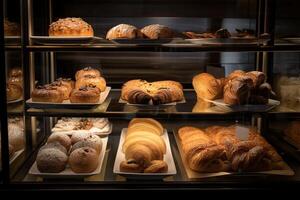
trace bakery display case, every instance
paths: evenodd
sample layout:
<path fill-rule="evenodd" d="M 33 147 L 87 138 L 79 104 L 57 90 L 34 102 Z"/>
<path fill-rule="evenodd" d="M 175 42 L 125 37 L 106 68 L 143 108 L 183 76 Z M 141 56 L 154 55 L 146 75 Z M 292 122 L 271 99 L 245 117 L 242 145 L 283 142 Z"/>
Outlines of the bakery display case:
<path fill-rule="evenodd" d="M 295 188 L 300 182 L 299 126 L 298 86 L 300 47 L 297 42 L 297 36 L 300 32 L 293 23 L 298 23 L 300 16 L 295 8 L 300 3 L 294 0 L 285 1 L 253 0 L 172 1 L 168 0 L 115 0 L 111 1 L 83 0 L 62 1 L 54 0 L 15 0 L 3 2 L 3 20 L 4 30 L 1 36 L 5 44 L 1 50 L 2 74 L 1 84 L 4 88 L 1 101 L 5 110 L 1 115 L 1 128 L 2 176 L 5 187 L 22 190 L 65 189 L 78 188 L 92 190 L 145 188 L 210 190 L 243 189 Z"/>

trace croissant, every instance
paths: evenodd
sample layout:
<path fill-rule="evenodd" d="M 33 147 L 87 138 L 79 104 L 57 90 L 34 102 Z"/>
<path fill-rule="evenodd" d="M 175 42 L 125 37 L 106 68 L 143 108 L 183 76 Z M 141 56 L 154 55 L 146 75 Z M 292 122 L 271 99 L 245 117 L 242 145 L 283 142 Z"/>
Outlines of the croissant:
<path fill-rule="evenodd" d="M 132 90 L 128 92 L 128 97 L 127 101 L 132 104 L 149 104 L 149 103 L 152 98 L 151 96 L 142 90 L 138 89 L 136 90 Z"/>
<path fill-rule="evenodd" d="M 144 168 L 144 173 L 164 173 L 168 171 L 168 166 L 166 162 L 162 160 L 154 160 L 152 161 L 151 161 L 149 166 L 145 169 Z"/>
<path fill-rule="evenodd" d="M 259 71 L 250 71 L 252 72 L 248 72 L 247 71 L 246 76 L 248 76 L 252 79 L 254 86 L 254 88 L 258 87 L 265 82 L 266 77 L 264 73 Z"/>
<path fill-rule="evenodd" d="M 133 118 L 129 123 L 129 124 L 126 136 L 130 135 L 131 132 L 138 131 L 146 131 L 146 130 L 156 134 L 160 136 L 163 135 L 164 128 L 163 127 L 161 124 L 161 123 L 154 119 L 150 118 Z"/>

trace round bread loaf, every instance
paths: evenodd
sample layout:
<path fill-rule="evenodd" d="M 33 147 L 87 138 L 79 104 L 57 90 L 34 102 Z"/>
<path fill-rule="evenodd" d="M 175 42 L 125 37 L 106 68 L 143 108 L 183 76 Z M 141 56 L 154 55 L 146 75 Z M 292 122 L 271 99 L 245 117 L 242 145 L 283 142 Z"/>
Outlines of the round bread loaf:
<path fill-rule="evenodd" d="M 75 88 L 78 89 L 84 87 L 97 87 L 101 92 L 105 91 L 106 87 L 106 82 L 104 78 L 102 77 L 97 76 L 93 75 L 85 75 L 77 80 L 75 84 Z"/>
<path fill-rule="evenodd" d="M 101 75 L 100 71 L 96 69 L 90 67 L 86 67 L 86 68 L 80 70 L 76 72 L 75 77 L 76 81 L 77 80 L 83 77 L 88 76 L 93 76 L 100 77 Z"/>
<path fill-rule="evenodd" d="M 141 38 L 142 36 L 142 34 L 139 29 L 138 29 L 134 26 L 127 24 L 120 24 L 112 28 L 107 32 L 106 39 L 110 40 L 117 39 L 130 39 Z"/>
<path fill-rule="evenodd" d="M 90 173 L 96 170 L 99 161 L 99 157 L 97 153 L 93 148 L 87 147 L 83 147 L 73 151 L 70 155 L 69 160 L 69 164 L 72 170 L 73 171 L 77 173 Z"/>
<path fill-rule="evenodd" d="M 62 103 L 64 99 L 64 95 L 63 94 L 57 87 L 53 87 L 49 85 L 45 85 L 47 86 L 39 86 L 33 90 L 31 95 L 33 103 L 34 102 L 49 102 L 58 103 Z"/>
<path fill-rule="evenodd" d="M 46 173 L 58 173 L 64 170 L 68 161 L 68 156 L 60 150 L 56 148 L 47 148 L 40 150 L 38 153 L 36 161 L 38 170 L 41 172 Z"/>
<path fill-rule="evenodd" d="M 92 135 L 91 134 L 86 132 L 76 132 L 74 133 L 73 133 L 71 137 L 71 141 L 72 145 L 76 144 L 78 142 L 88 138 Z"/>
<path fill-rule="evenodd" d="M 88 147 L 92 148 L 96 150 L 97 154 L 100 154 L 102 149 L 102 142 L 101 138 L 95 135 L 90 135 L 89 137 L 76 143 L 72 146 L 71 151 L 72 152 L 77 149 L 80 148 L 84 147 Z"/>
<path fill-rule="evenodd" d="M 71 93 L 70 98 L 70 102 L 73 103 L 95 103 L 99 102 L 100 96 L 100 92 L 98 88 L 92 87 L 82 87 L 78 89 L 74 89 Z"/>
<path fill-rule="evenodd" d="M 50 135 L 47 141 L 47 143 L 59 142 L 61 145 L 65 147 L 67 151 L 70 149 L 71 145 L 71 140 L 69 136 L 65 134 L 61 133 L 54 133 Z"/>
<path fill-rule="evenodd" d="M 48 143 L 41 147 L 40 150 L 40 151 L 44 149 L 47 149 L 52 148 L 57 149 L 61 151 L 67 155 L 68 153 L 66 148 L 58 142 L 56 141 L 54 142 Z"/>
<path fill-rule="evenodd" d="M 52 23 L 49 28 L 49 36 L 94 36 L 94 32 L 92 26 L 87 23 L 80 18 L 63 18 L 65 19 L 60 19 L 57 21 Z"/>

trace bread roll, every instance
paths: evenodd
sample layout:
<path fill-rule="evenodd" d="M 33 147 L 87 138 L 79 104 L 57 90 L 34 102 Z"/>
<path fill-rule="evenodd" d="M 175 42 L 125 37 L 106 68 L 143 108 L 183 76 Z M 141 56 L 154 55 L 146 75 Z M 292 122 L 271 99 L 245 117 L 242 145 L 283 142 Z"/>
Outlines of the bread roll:
<path fill-rule="evenodd" d="M 147 38 L 152 39 L 172 38 L 174 34 L 173 35 L 173 31 L 169 28 L 163 25 L 157 24 L 152 24 L 147 26 L 142 29 L 141 30 L 142 34 Z"/>
<path fill-rule="evenodd" d="M 12 83 L 8 83 L 7 86 L 6 90 L 7 96 L 7 101 L 12 101 L 17 100 L 22 98 L 23 92 L 23 88 L 18 84 Z"/>
<path fill-rule="evenodd" d="M 49 27 L 49 36 L 94 36 L 94 32 L 92 26 L 87 23 L 80 18 L 63 18 L 65 19 L 60 19 L 57 21 L 52 23 Z"/>
<path fill-rule="evenodd" d="M 94 87 L 82 87 L 78 89 L 75 89 L 71 92 L 70 97 L 70 102 L 73 103 L 98 103 L 100 99 L 100 92 L 98 88 Z"/>
<path fill-rule="evenodd" d="M 219 83 L 217 79 L 213 76 L 207 73 L 203 73 L 196 75 L 193 79 L 193 86 L 197 95 L 198 98 L 203 99 L 213 100 L 221 97 L 222 93 L 222 87 Z"/>
<path fill-rule="evenodd" d="M 89 147 L 94 149 L 95 151 L 96 149 L 97 154 L 100 154 L 102 149 L 102 142 L 101 138 L 96 135 L 90 135 L 89 137 L 84 139 L 80 141 L 79 141 L 72 146 L 71 152 L 72 152 L 77 149 L 80 148 L 85 147 Z"/>
<path fill-rule="evenodd" d="M 61 133 L 54 133 L 50 135 L 47 141 L 47 143 L 59 142 L 59 143 L 67 149 L 67 151 L 70 149 L 71 145 L 71 140 L 69 136 L 65 134 Z"/>
<path fill-rule="evenodd" d="M 90 135 L 92 134 L 85 132 L 74 132 L 71 137 L 71 141 L 72 145 L 76 144 L 78 142 L 86 139 L 92 136 Z"/>
<path fill-rule="evenodd" d="M 33 91 L 31 95 L 33 103 L 34 102 L 47 102 L 58 103 L 62 103 L 64 99 L 64 95 L 57 87 L 53 87 L 49 85 L 45 85 L 47 86 L 39 86 L 33 90 Z"/>
<path fill-rule="evenodd" d="M 138 29 L 134 26 L 126 24 L 120 24 L 112 28 L 107 32 L 106 39 L 110 40 L 117 39 L 130 39 L 141 38 L 142 36 L 142 34 L 139 29 Z"/>
<path fill-rule="evenodd" d="M 58 142 L 50 142 L 52 143 L 48 143 L 41 147 L 40 150 L 40 151 L 44 149 L 57 149 L 61 151 L 67 155 L 68 153 L 67 149 L 62 145 Z"/>
<path fill-rule="evenodd" d="M 96 69 L 90 67 L 86 67 L 86 68 L 80 70 L 76 72 L 75 76 L 75 80 L 79 80 L 79 79 L 84 77 L 87 76 L 93 76 L 100 77 L 101 75 L 100 71 Z"/>
<path fill-rule="evenodd" d="M 90 75 L 86 75 L 86 76 L 80 78 L 76 81 L 75 85 L 75 89 L 78 89 L 86 87 L 96 87 L 102 92 L 104 92 L 106 88 L 106 82 L 104 78 L 103 77 L 99 77 Z"/>
<path fill-rule="evenodd" d="M 57 88 L 57 90 L 61 92 L 63 94 L 63 98 L 64 100 L 68 100 L 71 92 L 73 90 L 71 89 L 67 86 L 63 84 L 61 83 L 63 82 L 58 82 L 56 81 L 52 83 L 48 86 L 50 87 Z M 47 85 L 46 86 L 47 88 Z"/>
<path fill-rule="evenodd" d="M 58 173 L 64 170 L 68 161 L 68 157 L 65 153 L 60 150 L 56 148 L 47 148 L 40 150 L 38 153 L 36 161 L 38 170 L 43 173 Z"/>
<path fill-rule="evenodd" d="M 73 171 L 77 173 L 90 173 L 96 170 L 99 162 L 99 157 L 97 153 L 93 148 L 87 147 L 83 147 L 78 149 L 77 149 L 72 152 L 69 157 L 69 164 L 72 170 Z"/>

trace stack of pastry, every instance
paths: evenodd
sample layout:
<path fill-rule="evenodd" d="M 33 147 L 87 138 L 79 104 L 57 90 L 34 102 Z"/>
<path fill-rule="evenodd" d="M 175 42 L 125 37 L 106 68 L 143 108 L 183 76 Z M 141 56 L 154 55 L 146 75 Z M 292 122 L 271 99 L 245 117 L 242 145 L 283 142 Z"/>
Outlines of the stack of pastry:
<path fill-rule="evenodd" d="M 241 70 L 234 71 L 225 78 L 217 79 L 212 75 L 207 73 L 203 73 L 196 75 L 193 79 L 193 85 L 195 90 L 197 94 L 197 99 L 208 100 L 214 100 L 223 97 L 225 103 L 231 105 L 256 104 L 267 104 L 269 98 L 274 98 L 275 94 L 272 90 L 271 86 L 265 82 L 266 77 L 264 73 L 257 71 L 245 72 Z"/>
<path fill-rule="evenodd" d="M 52 132 L 55 133 L 57 132 L 62 133 L 71 134 L 75 132 L 85 132 L 93 134 L 105 134 L 111 131 L 111 125 L 107 118 L 63 118 L 59 120 L 58 120 L 57 124 L 52 128 Z"/>
<path fill-rule="evenodd" d="M 155 39 L 168 38 L 172 38 L 174 34 L 172 30 L 164 25 L 156 24 L 149 25 L 145 27 L 140 30 L 134 26 L 127 24 L 120 24 L 112 28 L 107 32 L 106 39 L 112 40 L 115 39 L 131 39 L 142 38 Z"/>
<path fill-rule="evenodd" d="M 183 100 L 184 97 L 183 92 L 183 88 L 181 84 L 177 82 L 173 81 L 166 81 L 146 82 L 148 81 L 137 79 L 139 80 L 132 80 L 125 83 L 122 88 L 121 94 L 121 98 L 129 103 L 136 104 L 148 104 L 152 102 L 154 105 L 163 104 L 179 101 Z"/>
<path fill-rule="evenodd" d="M 238 136 L 236 124 L 228 127 L 218 126 L 212 126 L 205 129 L 201 129 L 194 127 L 183 127 L 179 129 L 178 134 L 184 158 L 189 168 L 197 172 L 220 172 L 257 171 L 279 170 L 284 168 L 284 164 L 282 159 L 272 146 L 266 142 L 266 140 L 254 129 L 249 129 L 247 137 L 242 139 Z"/>
<path fill-rule="evenodd" d="M 94 34 L 94 32 L 92 26 L 87 23 L 80 18 L 63 18 L 65 19 L 60 19 L 57 21 L 52 23 L 49 27 L 49 36 L 93 36 Z"/>
<path fill-rule="evenodd" d="M 7 101 L 12 101 L 17 100 L 22 98 L 23 94 L 23 73 L 21 69 L 19 68 L 13 68 L 9 73 L 9 74 L 6 91 L 7 93 Z"/>
<path fill-rule="evenodd" d="M 37 155 L 36 161 L 38 170 L 43 173 L 59 173 L 66 169 L 68 164 L 73 172 L 78 173 L 90 173 L 96 170 L 98 166 L 99 162 L 99 156 L 102 150 L 102 141 L 100 137 L 86 133 L 79 133 L 75 134 L 70 137 L 68 135 L 60 133 L 54 133 L 50 135 L 47 141 L 47 144 L 41 147 Z"/>
<path fill-rule="evenodd" d="M 149 118 L 136 118 L 130 121 L 123 145 L 122 146 L 122 151 L 125 155 L 126 160 L 121 162 L 120 167 L 120 171 L 124 172 L 141 173 L 163 173 L 168 171 L 168 166 L 164 159 L 164 155 L 166 152 L 166 145 L 164 141 L 161 136 L 163 135 L 163 128 L 161 124 L 157 121 L 153 119 Z"/>
<path fill-rule="evenodd" d="M 54 82 L 43 86 L 39 86 L 33 90 L 32 95 L 32 102 L 46 102 L 61 103 L 65 100 L 70 100 L 71 103 L 96 103 L 99 101 L 101 92 L 105 91 L 106 87 L 106 82 L 104 78 L 102 78 L 99 70 L 88 67 L 81 70 L 77 71 L 75 78 L 76 78 L 76 83 L 70 79 L 61 79 L 63 78 L 58 79 Z"/>

